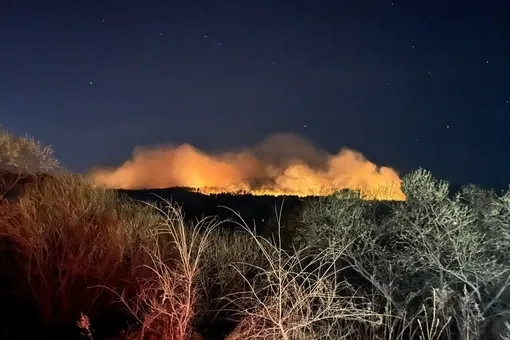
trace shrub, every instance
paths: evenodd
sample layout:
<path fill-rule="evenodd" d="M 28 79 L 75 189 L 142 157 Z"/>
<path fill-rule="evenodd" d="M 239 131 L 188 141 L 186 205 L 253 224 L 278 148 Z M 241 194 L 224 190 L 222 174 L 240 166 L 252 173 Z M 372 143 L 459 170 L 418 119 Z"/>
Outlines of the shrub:
<path fill-rule="evenodd" d="M 476 339 L 481 337 L 491 323 L 493 317 L 502 312 L 509 311 L 510 299 L 503 300 L 504 294 L 508 294 L 508 287 L 510 283 L 509 250 L 510 215 L 508 211 L 510 204 L 510 192 L 499 196 L 491 192 L 470 186 L 463 188 L 454 198 L 449 198 L 448 183 L 434 179 L 430 173 L 421 169 L 404 178 L 404 190 L 408 198 L 406 204 L 398 206 L 389 222 L 398 235 L 400 240 L 406 247 L 406 251 L 398 254 L 396 260 L 401 270 L 400 288 L 404 294 L 422 296 L 424 289 L 437 289 L 442 297 L 442 301 L 444 318 L 452 316 L 459 335 L 462 339 Z M 403 284 L 407 281 L 413 284 Z"/>
<path fill-rule="evenodd" d="M 27 173 L 31 174 L 42 173 L 48 173 L 60 168 L 60 163 L 53 157 L 53 149 L 49 146 L 43 146 L 33 138 L 28 136 L 16 136 L 4 130 L 0 126 L 0 169 L 7 170 L 18 173 Z"/>
<path fill-rule="evenodd" d="M 227 338 L 228 340 L 248 339 L 341 339 L 351 335 L 350 325 L 357 323 L 363 324 L 380 322 L 381 316 L 370 309 L 369 299 L 357 296 L 352 286 L 347 281 L 338 281 L 335 274 L 342 269 L 336 267 L 337 260 L 342 253 L 341 251 L 334 254 L 335 258 L 330 258 L 331 252 L 322 252 L 308 256 L 305 248 L 293 253 L 283 250 L 279 239 L 268 240 L 257 235 L 242 221 L 245 230 L 257 246 L 264 257 L 265 267 L 257 264 L 241 262 L 232 264 L 246 284 L 248 289 L 231 294 L 229 297 L 242 319 L 238 326 Z M 246 277 L 243 273 L 247 265 L 255 270 L 255 277 Z"/>
<path fill-rule="evenodd" d="M 202 310 L 206 313 L 228 312 L 229 306 L 228 300 L 223 299 L 234 293 L 246 290 L 247 286 L 245 281 L 240 279 L 239 274 L 249 278 L 253 279 L 255 272 L 252 266 L 267 267 L 266 259 L 255 242 L 250 235 L 243 232 L 237 231 L 232 232 L 218 229 L 211 233 L 210 241 L 208 246 L 205 250 L 202 260 L 202 270 L 200 274 L 200 289 L 202 300 Z M 233 266 L 240 263 L 248 263 L 251 265 L 243 265 Z"/>
<path fill-rule="evenodd" d="M 140 247 L 151 248 L 155 246 L 150 236 L 150 230 L 159 224 L 161 217 L 146 207 L 121 199 L 112 191 L 93 186 L 80 176 L 60 171 L 60 166 L 50 147 L 44 147 L 32 138 L 15 136 L 3 130 L 0 134 L 1 197 L 0 202 L 0 252 L 2 288 L 1 297 L 5 306 L 24 306 L 23 314 L 10 317 L 25 318 L 24 323 L 32 323 L 34 332 L 73 325 L 82 312 L 92 317 L 92 322 L 98 324 L 98 317 L 112 309 L 115 295 L 105 287 L 124 287 L 126 294 L 132 297 L 136 295 L 139 278 L 153 275 L 142 267 L 150 259 Z"/>
<path fill-rule="evenodd" d="M 138 277 L 146 275 L 141 266 L 147 262 L 148 256 L 140 247 L 153 248 L 150 232 L 159 222 L 160 217 L 146 207 L 127 202 L 121 202 L 113 192 L 92 186 L 79 176 L 67 174 L 36 183 L 26 188 L 25 193 L 15 202 L 5 202 L 0 205 L 0 238 L 3 246 L 4 272 L 11 281 L 11 287 L 21 301 L 32 295 L 32 303 L 46 324 L 62 325 L 73 323 L 82 312 L 93 316 L 112 302 L 112 296 L 103 287 L 126 287 L 126 291 L 135 295 Z"/>
<path fill-rule="evenodd" d="M 500 314 L 509 312 L 510 251 L 510 192 L 499 195 L 470 185 L 451 197 L 448 182 L 437 180 L 427 171 L 420 169 L 404 177 L 402 188 L 407 198 L 405 202 L 388 204 L 389 211 L 384 213 L 371 202 L 362 201 L 351 195 L 337 195 L 320 199 L 306 206 L 302 214 L 303 226 L 296 237 L 297 241 L 307 246 L 317 244 L 333 253 L 339 248 L 344 250 L 344 255 L 339 258 L 355 270 L 355 276 L 363 278 L 359 292 L 377 297 L 375 306 L 379 311 L 390 310 L 392 315 L 401 319 L 399 327 L 415 332 L 423 328 L 433 315 L 438 328 L 442 330 L 438 338 L 452 334 L 462 339 L 479 339 L 487 334 Z M 349 282 L 359 282 L 356 278 L 350 273 L 348 277 Z M 504 319 L 498 323 L 503 332 Z"/>

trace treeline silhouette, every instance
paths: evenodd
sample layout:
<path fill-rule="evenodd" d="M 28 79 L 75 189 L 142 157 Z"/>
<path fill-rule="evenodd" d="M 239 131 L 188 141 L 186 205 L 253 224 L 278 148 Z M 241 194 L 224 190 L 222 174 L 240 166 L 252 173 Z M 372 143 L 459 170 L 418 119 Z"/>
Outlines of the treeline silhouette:
<path fill-rule="evenodd" d="M 122 190 L 117 190 L 117 192 L 136 201 L 159 204 L 169 202 L 179 205 L 184 213 L 186 219 L 193 220 L 199 219 L 208 216 L 217 216 L 222 220 L 233 218 L 235 215 L 233 211 L 237 212 L 249 225 L 254 222 L 258 225 L 262 224 L 271 219 L 275 218 L 277 213 L 281 210 L 282 215 L 287 215 L 293 211 L 300 208 L 305 202 L 314 198 L 313 196 L 308 197 L 290 196 L 254 195 L 247 193 L 235 193 L 205 194 L 198 192 L 191 188 L 181 187 L 175 187 L 163 189 Z"/>

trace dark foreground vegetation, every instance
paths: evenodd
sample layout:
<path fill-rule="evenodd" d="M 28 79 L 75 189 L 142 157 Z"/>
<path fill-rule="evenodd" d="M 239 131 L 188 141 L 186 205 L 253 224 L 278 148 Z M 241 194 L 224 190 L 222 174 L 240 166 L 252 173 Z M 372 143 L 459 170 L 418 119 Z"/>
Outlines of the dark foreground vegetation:
<path fill-rule="evenodd" d="M 361 200 L 357 192 L 343 191 L 328 197 L 286 200 L 280 215 L 281 199 L 252 198 L 252 216 L 247 201 L 236 207 L 223 197 L 207 198 L 211 205 L 203 204 L 205 215 L 222 213 L 221 217 L 202 217 L 199 204 L 182 203 L 189 212 L 184 217 L 178 205 L 178 194 L 171 195 L 176 202 L 165 204 L 146 197 L 147 192 L 118 192 L 93 186 L 80 176 L 61 171 L 50 150 L 31 140 L 0 132 L 0 190 L 0 301 L 4 311 L 0 324 L 0 338 L 5 339 L 273 339 L 510 339 L 510 192 L 497 193 L 468 185 L 452 195 L 448 183 L 434 179 L 428 171 L 420 169 L 404 177 L 403 189 L 408 199 L 404 202 L 375 202 Z M 231 206 L 232 211 L 217 205 Z M 238 197 L 236 203 L 249 198 Z"/>

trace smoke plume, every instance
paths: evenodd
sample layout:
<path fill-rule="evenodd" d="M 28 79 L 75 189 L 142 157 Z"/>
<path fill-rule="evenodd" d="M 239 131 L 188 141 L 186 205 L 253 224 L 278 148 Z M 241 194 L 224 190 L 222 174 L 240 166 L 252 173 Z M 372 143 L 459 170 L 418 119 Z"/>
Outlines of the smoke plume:
<path fill-rule="evenodd" d="M 89 176 L 96 183 L 113 188 L 136 189 L 166 188 L 179 186 L 194 188 L 204 193 L 235 192 L 249 192 L 253 194 L 288 195 L 326 195 L 341 189 L 352 189 L 359 190 L 364 198 L 375 199 L 406 199 L 400 188 L 401 181 L 396 171 L 389 167 L 380 167 L 369 161 L 359 152 L 346 148 L 341 149 L 337 154 L 330 154 L 317 148 L 303 138 L 290 134 L 279 134 L 268 138 L 260 144 L 253 147 L 214 154 L 207 153 L 187 144 L 159 147 L 137 147 L 134 151 L 132 157 L 118 168 L 104 168 L 91 170 Z"/>

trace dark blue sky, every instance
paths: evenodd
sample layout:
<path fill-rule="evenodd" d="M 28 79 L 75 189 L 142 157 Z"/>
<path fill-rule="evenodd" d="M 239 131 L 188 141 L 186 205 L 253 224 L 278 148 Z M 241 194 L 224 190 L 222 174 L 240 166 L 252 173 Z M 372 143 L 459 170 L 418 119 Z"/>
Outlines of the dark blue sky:
<path fill-rule="evenodd" d="M 343 145 L 359 150 L 375 163 L 393 166 L 403 174 L 421 165 L 453 183 L 472 182 L 500 187 L 510 183 L 510 103 L 510 1 L 385 1 L 381 0 L 309 1 L 46 1 L 3 0 L 0 5 L 0 124 L 16 134 L 28 133 L 54 148 L 60 161 L 71 170 L 84 171 L 96 165 L 116 165 L 128 158 L 134 146 L 188 142 L 208 150 L 221 150 L 236 146 L 253 144 L 276 132 L 295 132 L 334 153 Z"/>

